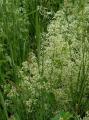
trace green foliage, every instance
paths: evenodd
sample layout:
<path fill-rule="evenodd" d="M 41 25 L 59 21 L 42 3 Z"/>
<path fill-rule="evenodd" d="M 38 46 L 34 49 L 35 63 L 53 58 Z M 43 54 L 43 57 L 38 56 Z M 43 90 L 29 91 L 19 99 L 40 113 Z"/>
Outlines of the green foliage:
<path fill-rule="evenodd" d="M 87 1 L 79 0 L 39 0 L 41 1 L 35 0 L 1 0 L 0 9 L 0 119 L 3 120 L 64 120 L 81 120 L 81 119 L 85 120 L 89 119 L 88 113 L 89 109 L 89 67 L 89 34 L 88 36 L 89 28 L 89 7 L 88 9 L 89 4 Z"/>
<path fill-rule="evenodd" d="M 52 120 L 72 120 L 73 119 L 73 115 L 71 113 L 67 112 L 58 112 L 60 113 L 56 115 Z"/>
<path fill-rule="evenodd" d="M 7 120 L 8 118 L 8 116 L 5 104 L 3 96 L 0 90 L 0 119 L 3 120 Z"/>

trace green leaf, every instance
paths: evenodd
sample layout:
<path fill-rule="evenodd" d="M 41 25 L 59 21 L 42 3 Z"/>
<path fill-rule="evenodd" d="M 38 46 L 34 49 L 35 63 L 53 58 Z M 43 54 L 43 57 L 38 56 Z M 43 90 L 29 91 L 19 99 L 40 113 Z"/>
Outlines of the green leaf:
<path fill-rule="evenodd" d="M 55 117 L 50 120 L 69 120 L 74 117 L 73 116 L 71 113 L 67 112 L 59 112 Z"/>

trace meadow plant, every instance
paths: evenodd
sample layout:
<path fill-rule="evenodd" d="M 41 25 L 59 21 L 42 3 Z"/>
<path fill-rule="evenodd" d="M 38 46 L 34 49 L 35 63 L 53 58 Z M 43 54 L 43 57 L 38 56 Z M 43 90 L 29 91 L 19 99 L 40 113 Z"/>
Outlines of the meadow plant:
<path fill-rule="evenodd" d="M 11 55 L 10 56 L 11 63 L 15 63 L 13 67 L 17 69 L 14 70 L 16 75 L 15 80 L 19 80 L 15 83 L 11 81 L 3 85 L 4 92 L 3 97 L 1 93 L 2 102 L 4 106 L 4 113 L 6 118 L 11 118 L 19 120 L 49 120 L 59 112 L 63 111 L 70 115 L 67 111 L 71 112 L 75 116 L 79 116 L 85 120 L 88 120 L 88 115 L 84 118 L 85 114 L 89 109 L 89 80 L 89 49 L 88 51 L 89 45 L 89 34 L 88 36 L 89 28 L 89 10 L 88 6 L 89 4 L 82 1 L 75 6 L 67 1 L 62 9 L 56 12 L 53 18 L 50 23 L 47 27 L 47 32 L 44 32 L 43 27 L 41 27 L 42 22 L 40 17 L 44 16 L 44 19 L 48 18 L 48 14 L 52 13 L 47 12 L 45 7 L 39 5 L 38 8 L 32 0 L 31 3 L 23 1 L 29 3 L 29 4 L 24 3 L 24 9 L 19 8 L 24 15 L 22 18 L 20 11 L 19 13 L 18 7 L 13 7 L 13 19 L 10 23 L 12 29 L 14 26 L 14 30 L 17 30 L 19 24 L 20 26 L 17 32 L 20 32 L 20 36 L 14 32 L 10 30 L 5 31 L 5 28 L 2 35 L 4 34 L 8 37 L 9 32 L 13 33 L 14 37 L 13 41 L 10 42 L 9 53 L 7 56 Z M 34 45 L 30 47 L 30 51 L 29 55 L 25 59 L 26 48 L 33 39 L 36 43 L 36 47 L 32 50 Z M 10 35 L 7 39 L 3 37 L 7 42 L 11 40 Z M 20 45 L 20 52 L 16 47 Z M 33 2 L 34 4 L 34 8 L 30 7 Z M 14 19 L 16 16 L 20 16 L 16 20 Z M 27 26 L 31 27 L 31 29 L 25 27 Z M 31 9 L 32 13 L 28 14 Z M 4 22 L 7 26 L 9 23 Z M 20 4 L 17 1 L 17 6 Z M 67 115 L 68 119 L 71 117 Z M 11 9 L 11 5 L 7 5 L 10 7 Z M 35 27 L 33 23 L 33 22 L 35 22 Z M 16 37 L 18 41 L 15 41 Z M 22 47 L 23 45 L 24 49 L 21 49 Z M 18 61 L 20 55 L 20 61 Z M 27 14 L 24 14 L 25 11 Z M 42 8 L 44 8 L 43 10 L 42 12 Z M 26 24 L 26 20 L 28 21 Z M 31 45 L 35 43 L 33 42 Z M 22 54 L 19 53 L 24 53 Z"/>

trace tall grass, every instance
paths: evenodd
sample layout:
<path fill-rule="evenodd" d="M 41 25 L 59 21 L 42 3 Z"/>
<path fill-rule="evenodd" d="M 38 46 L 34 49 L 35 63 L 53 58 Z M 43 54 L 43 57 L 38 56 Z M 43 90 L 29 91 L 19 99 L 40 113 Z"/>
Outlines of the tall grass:
<path fill-rule="evenodd" d="M 8 120 L 8 114 L 6 108 L 5 101 L 4 103 L 4 98 L 0 90 L 0 119 L 3 120 Z"/>
<path fill-rule="evenodd" d="M 76 113 L 73 113 L 78 115 L 79 113 L 81 117 L 83 117 L 85 113 L 86 109 L 87 111 L 86 105 L 87 99 L 84 100 L 84 99 L 86 92 L 85 93 L 87 86 L 88 74 L 89 70 L 88 68 L 89 64 L 87 62 L 87 58 L 88 50 L 86 48 L 86 41 L 87 43 L 86 37 L 87 35 L 86 30 L 87 24 L 85 20 L 85 14 L 84 16 L 85 8 L 85 1 L 79 1 L 79 7 L 77 8 L 79 11 L 80 12 L 81 10 L 81 13 L 76 13 L 77 16 L 79 14 L 81 16 L 79 20 L 79 25 L 77 26 L 81 26 L 81 30 L 82 32 L 80 38 L 79 37 L 78 35 L 77 37 L 77 39 L 81 41 L 81 61 L 79 67 L 79 69 L 77 77 L 77 81 L 75 86 L 75 88 L 73 84 L 74 84 L 72 79 L 73 77 L 74 76 L 70 76 L 72 77 L 70 83 L 71 83 L 70 86 L 70 91 L 72 100 L 72 104 L 71 106 L 73 107 L 73 111 Z M 78 34 L 79 36 L 79 31 L 77 29 L 77 36 Z M 71 58 L 71 54 L 72 54 L 70 50 L 70 56 Z"/>
<path fill-rule="evenodd" d="M 17 0 L 2 0 L 0 7 L 0 66 L 0 114 L 1 120 L 7 120 L 11 119 L 22 120 L 50 120 L 54 116 L 56 112 L 66 110 L 72 112 L 75 116 L 79 115 L 83 117 L 88 108 L 86 104 L 89 98 L 86 98 L 88 82 L 89 63 L 87 61 L 89 60 L 88 55 L 89 53 L 86 47 L 88 46 L 88 36 L 87 19 L 85 13 L 85 9 L 86 1 L 80 0 L 77 1 L 71 0 L 71 2 L 67 0 L 39 0 L 41 1 L 35 0 L 23 0 L 25 1 Z M 76 53 L 80 55 L 78 61 L 79 59 L 77 66 L 75 60 L 72 56 L 73 49 L 72 45 L 73 40 L 68 37 L 69 33 L 72 34 L 73 31 L 70 31 L 70 26 L 70 22 L 68 17 L 72 18 L 73 20 L 78 17 L 79 16 L 78 22 L 76 30 L 76 41 L 80 43 L 81 48 L 79 52 L 77 53 L 77 50 L 75 50 Z M 55 14 L 55 12 L 60 9 L 63 13 L 63 18 L 67 22 L 62 23 L 60 28 L 64 30 L 61 38 L 60 31 L 57 36 L 56 29 L 55 25 L 51 31 L 55 33 L 50 33 L 47 26 L 51 23 L 52 19 L 53 18 L 54 24 L 57 18 L 53 17 Z M 70 64 L 70 67 L 73 61 L 73 68 L 69 67 Z M 64 69 L 70 69 L 69 73 Z M 66 32 L 66 25 L 69 30 Z M 31 56 L 32 52 L 36 55 Z M 62 22 L 57 21 L 59 25 Z M 50 42 L 47 45 L 46 42 Z M 57 40 L 61 41 L 62 39 L 62 43 Z M 58 42 L 58 46 L 56 42 L 54 41 Z M 69 74 L 71 70 L 71 75 Z M 33 59 L 36 57 L 36 60 Z M 69 65 L 69 61 L 71 62 Z"/>

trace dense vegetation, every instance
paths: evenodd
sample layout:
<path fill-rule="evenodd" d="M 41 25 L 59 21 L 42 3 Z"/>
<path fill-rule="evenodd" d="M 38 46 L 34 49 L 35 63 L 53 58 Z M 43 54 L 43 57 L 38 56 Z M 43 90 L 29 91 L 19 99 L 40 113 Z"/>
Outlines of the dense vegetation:
<path fill-rule="evenodd" d="M 89 32 L 89 4 L 88 0 L 0 0 L 0 120 L 89 120 Z"/>

